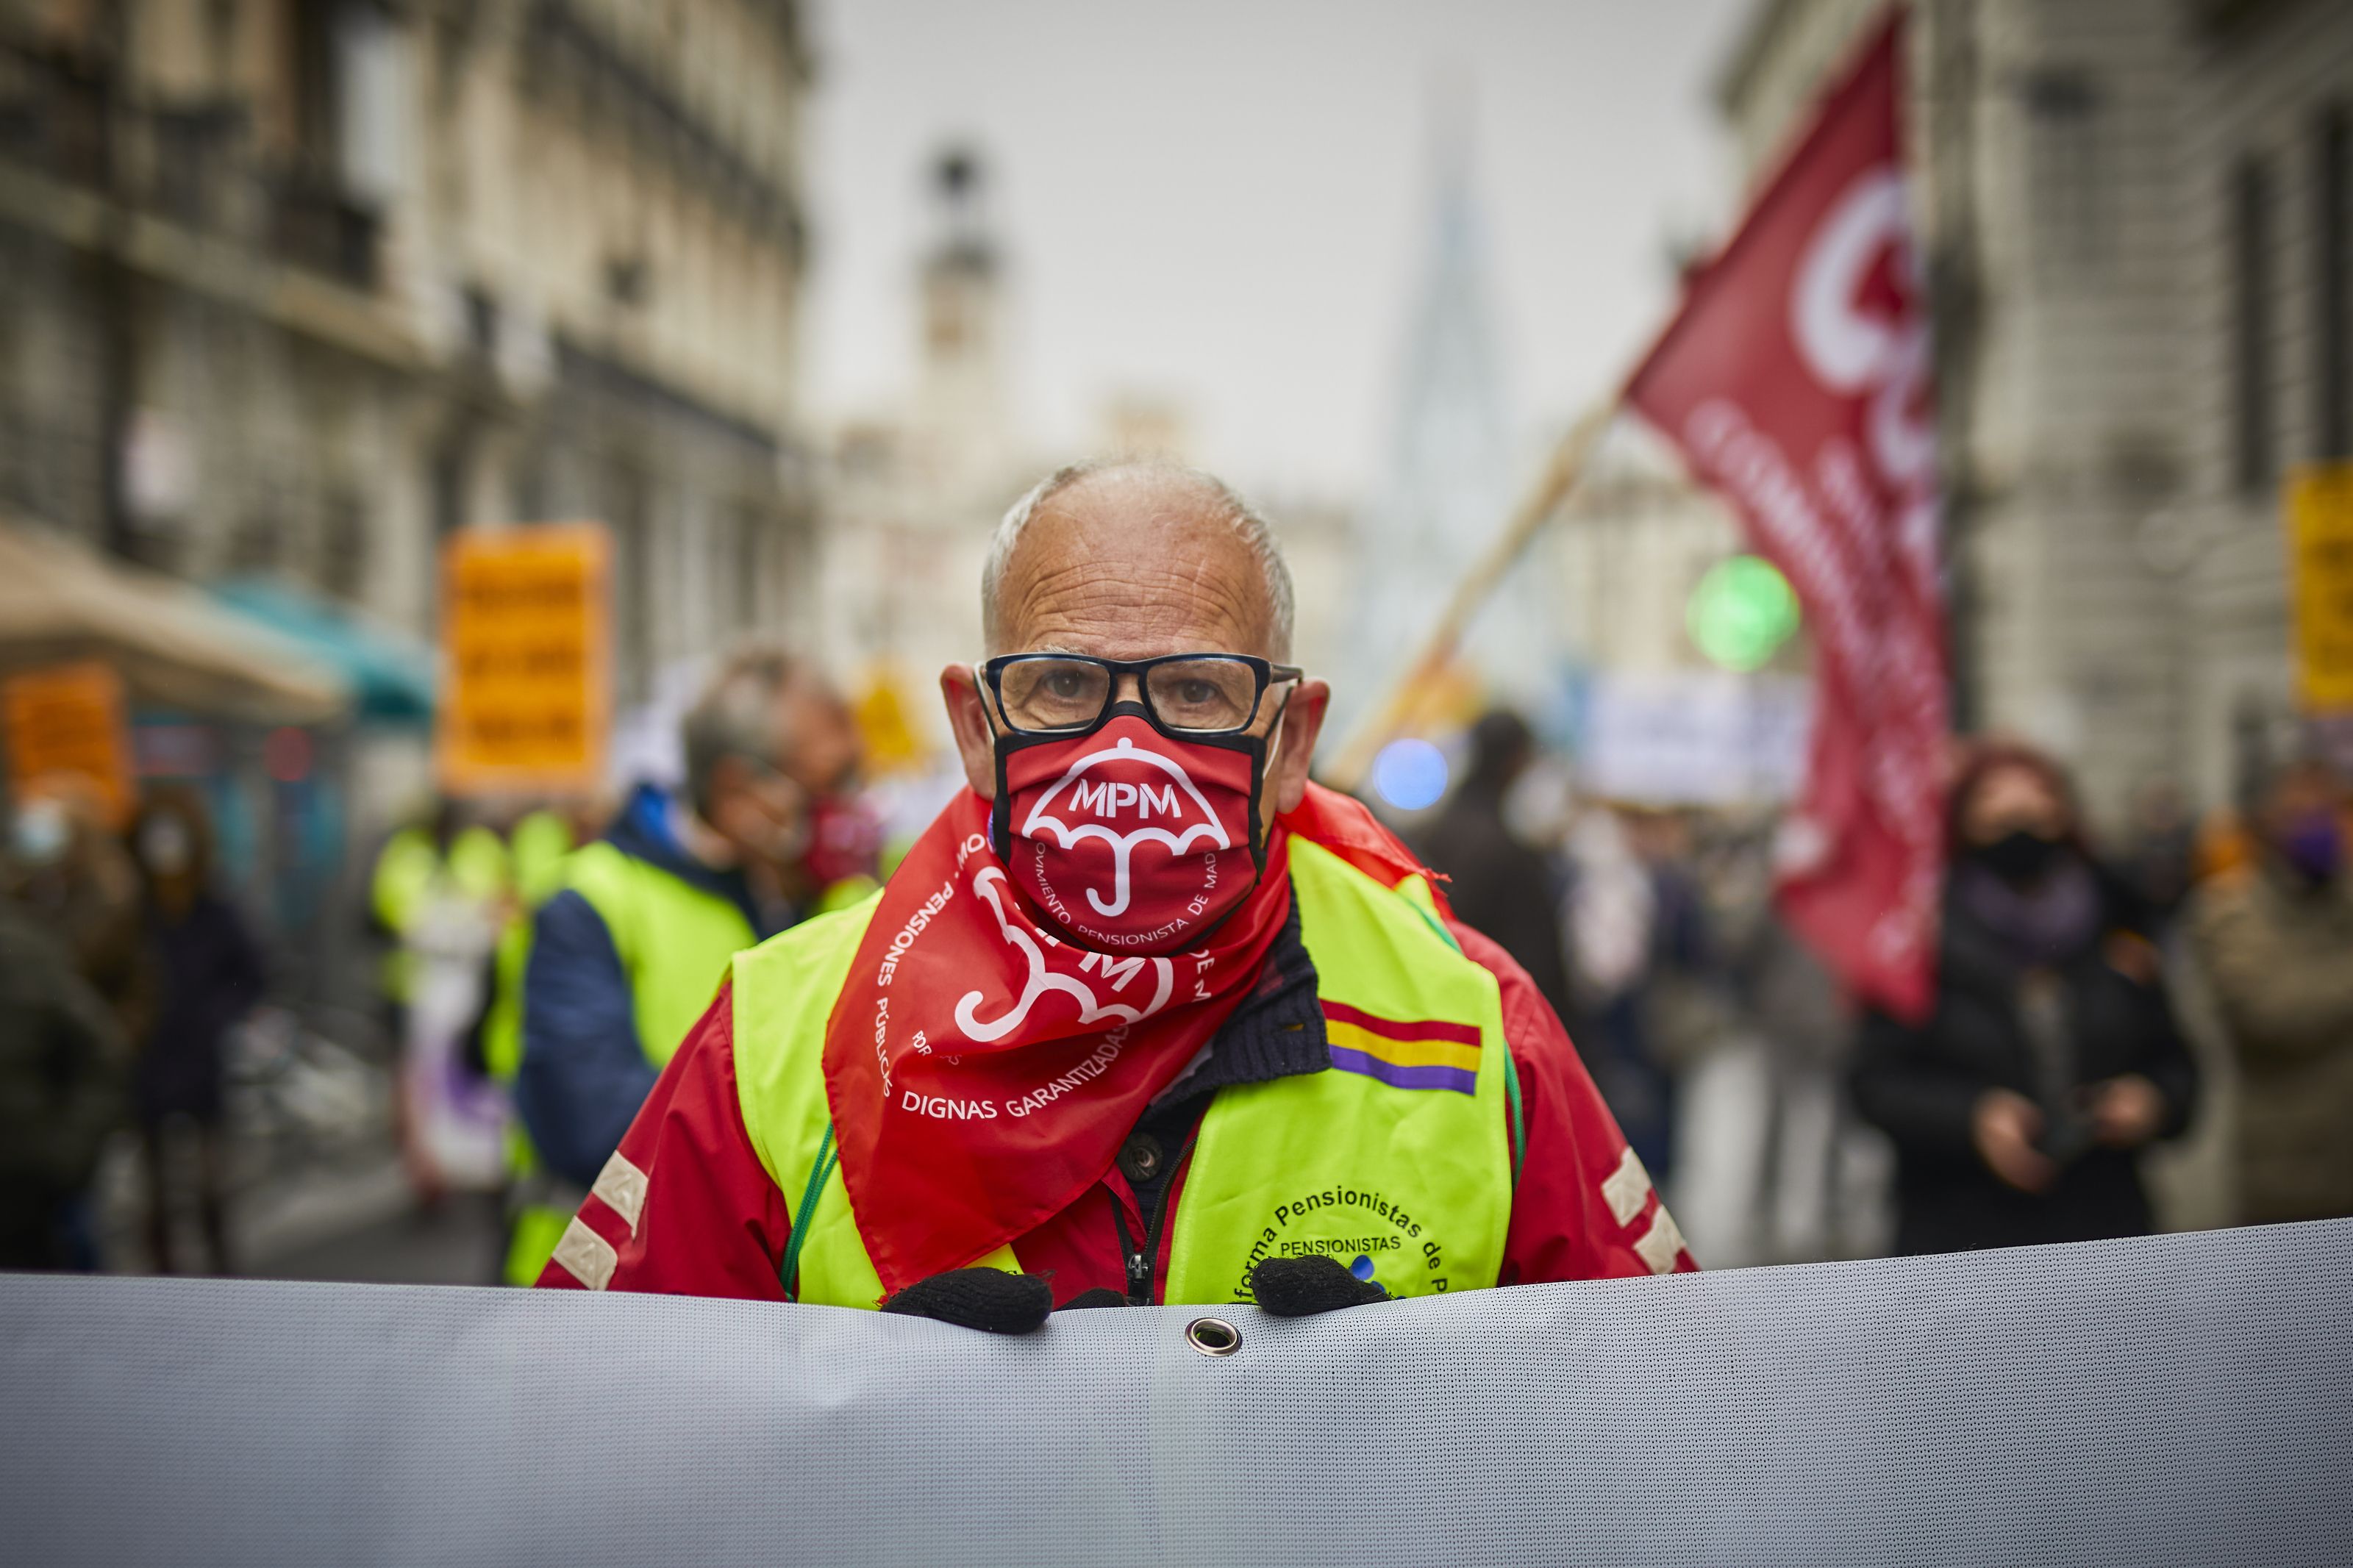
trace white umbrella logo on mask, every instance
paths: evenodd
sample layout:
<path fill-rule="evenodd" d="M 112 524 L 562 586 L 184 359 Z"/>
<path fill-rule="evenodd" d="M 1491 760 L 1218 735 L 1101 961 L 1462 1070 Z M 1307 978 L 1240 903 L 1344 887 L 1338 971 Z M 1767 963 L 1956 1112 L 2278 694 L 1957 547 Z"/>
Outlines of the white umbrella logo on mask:
<path fill-rule="evenodd" d="M 1087 900 L 1102 916 L 1115 917 L 1128 910 L 1131 889 L 1130 866 L 1134 848 L 1147 842 L 1165 845 L 1172 858 L 1187 854 L 1197 843 L 1206 842 L 1217 849 L 1231 849 L 1231 839 L 1184 768 L 1173 760 L 1136 746 L 1124 736 L 1114 745 L 1084 754 L 1038 802 L 1022 825 L 1023 837 L 1035 837 L 1042 828 L 1067 852 L 1089 838 L 1110 845 L 1113 858 L 1113 893 L 1108 902 L 1092 888 L 1087 889 Z M 1170 776 L 1166 785 L 1085 779 L 1089 770 L 1105 763 L 1148 764 Z M 1087 811 L 1117 823 L 1122 814 L 1132 810 L 1142 825 L 1124 833 L 1095 820 L 1072 827 L 1050 810 L 1067 789 L 1066 808 L 1073 815 Z M 1177 832 L 1155 821 L 1155 816 L 1180 823 L 1194 811 L 1198 818 Z"/>

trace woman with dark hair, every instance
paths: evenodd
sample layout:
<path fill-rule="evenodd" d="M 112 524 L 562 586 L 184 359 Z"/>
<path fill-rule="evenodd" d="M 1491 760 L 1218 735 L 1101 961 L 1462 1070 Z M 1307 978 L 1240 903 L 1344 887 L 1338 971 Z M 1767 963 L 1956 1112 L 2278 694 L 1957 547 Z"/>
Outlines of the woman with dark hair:
<path fill-rule="evenodd" d="M 1916 1024 L 1875 1012 L 1865 1016 L 1852 1086 L 1860 1113 L 1890 1135 L 1898 1153 L 1897 1252 L 1913 1254 L 2146 1234 L 2152 1218 L 2137 1164 L 2141 1149 L 2184 1128 L 2197 1098 L 2197 1070 L 2172 1019 L 2142 902 L 2095 864 L 2084 845 L 2071 786 L 2053 763 L 2022 746 L 1984 747 L 1967 764 L 1949 795 L 1949 859 L 1933 1012 Z"/>
<path fill-rule="evenodd" d="M 200 796 L 185 788 L 166 787 L 151 793 L 131 826 L 130 842 L 144 891 L 146 950 L 153 986 L 153 1020 L 142 1042 L 133 1074 L 133 1104 L 142 1138 L 149 1188 L 149 1230 L 153 1264 L 159 1272 L 174 1271 L 173 1220 L 166 1171 L 166 1127 L 177 1118 L 193 1123 L 197 1138 L 197 1208 L 215 1271 L 231 1272 L 225 1225 L 225 1042 L 227 1032 L 260 998 L 264 982 L 263 963 L 235 909 L 211 889 L 211 824 Z"/>

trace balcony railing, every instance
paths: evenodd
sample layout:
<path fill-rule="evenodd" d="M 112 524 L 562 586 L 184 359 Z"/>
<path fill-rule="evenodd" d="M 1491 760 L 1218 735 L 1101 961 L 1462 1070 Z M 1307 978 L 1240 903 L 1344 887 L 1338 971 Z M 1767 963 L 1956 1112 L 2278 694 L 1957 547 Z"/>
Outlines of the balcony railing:
<path fill-rule="evenodd" d="M 322 274 L 357 289 L 373 290 L 381 283 L 381 219 L 332 180 L 308 169 L 272 169 L 257 156 L 244 104 L 225 100 L 147 105 L 125 101 L 108 75 L 66 58 L 0 46 L 0 160 L 153 216 L 240 242 L 276 259 Z"/>
<path fill-rule="evenodd" d="M 373 291 L 380 281 L 379 261 L 381 222 L 377 216 L 329 184 L 304 174 L 287 174 L 275 179 L 270 187 L 269 247 L 281 260 L 322 273 L 355 289 Z"/>

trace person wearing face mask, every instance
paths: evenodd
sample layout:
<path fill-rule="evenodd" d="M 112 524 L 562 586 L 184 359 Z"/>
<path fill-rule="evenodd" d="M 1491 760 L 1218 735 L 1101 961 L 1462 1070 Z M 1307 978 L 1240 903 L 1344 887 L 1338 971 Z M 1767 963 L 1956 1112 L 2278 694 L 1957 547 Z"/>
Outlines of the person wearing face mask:
<path fill-rule="evenodd" d="M 988 658 L 944 670 L 941 685 L 967 781 L 873 897 L 742 953 L 557 1246 L 542 1286 L 686 1293 L 909 1311 L 1005 1332 L 1037 1328 L 1052 1307 L 1250 1300 L 1285 1312 L 1505 1284 L 1690 1269 L 1692 1258 L 1535 984 L 1494 942 L 1454 919 L 1437 884 L 1361 805 L 1308 782 L 1329 688 L 1287 660 L 1293 591 L 1267 523 L 1214 478 L 1150 462 L 1065 468 L 1016 503 L 994 534 L 981 590 Z"/>
<path fill-rule="evenodd" d="M 184 1121 L 193 1128 L 196 1149 L 195 1205 L 214 1273 L 233 1272 L 226 1218 L 225 1053 L 227 1032 L 261 999 L 266 977 L 263 958 L 235 908 L 212 888 L 210 817 L 199 795 L 183 786 L 164 786 L 149 794 L 127 835 L 142 884 L 148 962 L 153 986 L 152 1021 L 137 1053 L 132 1084 L 134 1110 L 142 1136 L 148 1188 L 148 1233 L 153 1265 L 159 1273 L 174 1272 L 178 1260 L 167 1150 L 174 1125 Z"/>
<path fill-rule="evenodd" d="M 2218 1003 L 2242 1072 L 2237 1152 L 2241 1216 L 2250 1224 L 2353 1216 L 2353 882 L 2346 865 L 2347 791 L 2325 763 L 2308 758 L 2281 769 L 2260 793 L 2251 820 L 2258 845 L 2255 861 L 2211 880 L 2195 897 L 2191 927 L 2195 949 Z"/>
<path fill-rule="evenodd" d="M 153 1000 L 144 960 L 141 883 L 133 857 L 101 800 L 84 780 L 52 774 L 25 795 L 11 820 L 10 842 L 0 889 L 20 902 L 67 948 L 77 973 L 103 997 L 126 1038 L 138 1038 L 147 1027 Z"/>
<path fill-rule="evenodd" d="M 2196 1101 L 2199 1077 L 2162 989 L 2147 908 L 2085 851 L 2070 788 L 2054 763 L 2026 748 L 1999 743 L 1978 751 L 1949 793 L 1948 865 L 1933 1013 L 1916 1025 L 1874 1011 L 1865 1015 L 1851 1083 L 1859 1112 L 1893 1139 L 1898 1156 L 1896 1252 L 1911 1254 L 2146 1234 L 2152 1222 L 2137 1163 L 2141 1150 L 2184 1129 Z"/>
<path fill-rule="evenodd" d="M 792 924 L 824 900 L 830 879 L 866 868 L 839 853 L 817 854 L 818 826 L 837 816 L 859 758 L 858 739 L 845 707 L 815 671 L 784 651 L 757 646 L 731 656 L 683 720 L 685 784 L 680 794 L 641 784 L 603 837 L 565 858 L 555 890 L 533 915 L 522 983 L 519 1059 L 491 1062 L 511 1082 L 522 1133 L 511 1145 L 510 1241 L 503 1274 L 513 1284 L 535 1280 L 589 1184 L 598 1176 L 670 1057 L 708 1004 L 731 955 Z"/>
<path fill-rule="evenodd" d="M 88 1195 L 107 1142 L 121 1121 L 130 1055 L 119 1016 L 91 983 L 56 912 L 26 898 L 42 874 L 58 870 L 69 857 L 76 827 L 63 801 L 46 795 L 20 801 L 7 817 L 7 834 L 0 845 L 0 1269 L 96 1268 Z"/>

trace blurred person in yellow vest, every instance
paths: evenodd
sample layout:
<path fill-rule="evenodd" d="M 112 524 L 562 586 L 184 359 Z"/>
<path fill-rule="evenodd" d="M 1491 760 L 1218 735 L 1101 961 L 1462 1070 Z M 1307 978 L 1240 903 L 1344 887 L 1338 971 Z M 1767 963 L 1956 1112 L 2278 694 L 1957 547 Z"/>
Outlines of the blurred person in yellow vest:
<path fill-rule="evenodd" d="M 563 886 L 565 858 L 578 844 L 596 836 L 594 806 L 583 802 L 568 809 L 551 805 L 538 806 L 520 816 L 507 835 L 513 893 L 493 960 L 489 995 L 480 1027 L 480 1058 L 473 1065 L 501 1083 L 511 1083 L 521 1058 L 522 988 L 530 946 L 531 923 L 539 908 Z"/>
<path fill-rule="evenodd" d="M 425 819 L 394 832 L 378 855 L 370 880 L 370 910 L 375 925 L 392 943 L 379 972 L 388 1033 L 402 1061 L 393 1104 L 396 1135 L 412 1181 L 428 1202 L 438 1197 L 446 1182 L 432 1145 L 435 1116 L 415 1101 L 440 1075 L 414 1062 L 418 1026 L 416 1011 L 427 976 L 441 958 L 447 980 L 467 963 L 474 927 L 494 931 L 512 905 L 512 868 L 506 845 L 491 826 L 467 821 L 460 802 L 441 796 Z M 456 1026 L 429 1029 L 435 1037 L 462 1032 L 463 1021 L 480 1010 L 478 994 L 455 995 L 453 985 L 443 985 L 434 1011 L 458 1018 Z"/>
<path fill-rule="evenodd" d="M 872 889 L 871 858 L 859 860 L 858 811 L 845 797 L 860 760 L 857 733 L 842 700 L 809 665 L 777 648 L 754 646 L 728 658 L 681 724 L 686 781 L 679 793 L 639 784 L 601 838 L 565 857 L 554 892 L 534 914 L 522 983 L 519 1047 L 510 1069 L 523 1134 L 515 1146 L 508 1278 L 523 1284 L 536 1278 L 573 1212 L 636 1114 L 663 1065 L 709 1004 L 733 955 L 814 911 Z"/>
<path fill-rule="evenodd" d="M 510 897 L 512 870 L 507 847 L 495 831 L 484 825 L 465 823 L 459 802 L 443 797 L 436 802 L 428 817 L 394 832 L 379 853 L 370 879 L 370 910 L 377 929 L 394 942 L 380 974 L 383 992 L 397 1016 L 412 997 L 417 966 L 411 938 L 437 896 L 451 891 L 488 906 Z"/>
<path fill-rule="evenodd" d="M 566 858 L 578 845 L 597 837 L 598 805 L 586 799 L 535 807 L 518 819 L 507 836 L 515 893 L 493 957 L 489 996 L 477 1037 L 480 1054 L 475 1067 L 511 1092 L 522 1057 L 522 994 L 533 921 L 539 909 L 564 886 Z M 538 1161 L 518 1121 L 511 1119 L 507 1127 L 506 1155 L 511 1216 L 518 1197 L 535 1177 Z"/>
<path fill-rule="evenodd" d="M 573 816 L 555 805 L 544 805 L 529 811 L 518 819 L 508 834 L 508 849 L 516 900 L 521 903 L 534 908 L 560 887 L 562 861 L 579 843 Z"/>

